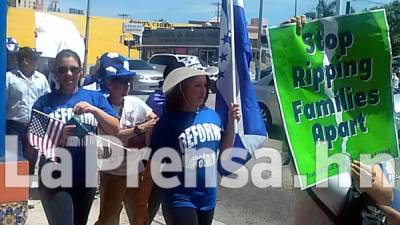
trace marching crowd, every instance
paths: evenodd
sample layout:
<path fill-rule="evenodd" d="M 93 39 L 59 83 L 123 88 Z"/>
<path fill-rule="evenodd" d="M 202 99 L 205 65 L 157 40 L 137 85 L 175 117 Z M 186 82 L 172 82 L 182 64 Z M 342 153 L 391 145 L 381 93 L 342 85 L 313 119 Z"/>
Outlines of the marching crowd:
<path fill-rule="evenodd" d="M 120 139 L 125 148 L 140 148 L 148 146 L 152 149 L 151 156 L 166 147 L 176 150 L 184 161 L 186 151 L 207 148 L 212 150 L 209 157 L 217 159 L 221 151 L 234 146 L 234 123 L 241 118 L 239 104 L 231 104 L 228 126 L 223 126 L 220 118 L 214 110 L 206 106 L 209 90 L 209 80 L 207 72 L 193 68 L 190 64 L 180 63 L 168 65 L 163 74 L 164 79 L 157 91 L 150 95 L 146 103 L 134 96 L 128 95 L 135 74 L 126 68 L 125 58 L 118 53 L 108 52 L 101 56 L 96 74 L 87 78 L 81 85 L 81 80 L 83 73 L 81 59 L 73 50 L 63 50 L 57 54 L 52 72 L 57 83 L 56 88 L 51 89 L 46 76 L 36 71 L 40 54 L 29 47 L 19 47 L 15 39 L 7 38 L 7 66 L 6 83 L 7 107 L 6 130 L 7 135 L 18 135 L 18 155 L 28 159 L 30 163 L 30 173 L 34 172 L 35 161 L 39 160 L 39 175 L 43 175 L 44 167 L 57 167 L 57 159 L 53 153 L 38 153 L 37 148 L 28 143 L 29 122 L 34 111 L 42 113 L 65 124 L 55 146 L 66 148 L 72 157 L 72 187 L 49 187 L 39 178 L 39 193 L 49 225 L 81 225 L 86 224 L 97 188 L 85 186 L 86 177 L 92 174 L 85 174 L 86 158 L 84 136 L 94 133 L 111 135 Z M 151 159 L 140 164 L 137 174 L 127 170 L 128 158 L 124 153 L 122 164 L 118 168 L 100 172 L 100 210 L 97 225 L 114 225 L 119 223 L 120 213 L 124 205 L 131 224 L 140 225 L 150 224 L 161 204 L 164 217 L 168 225 L 211 225 L 216 207 L 217 187 L 208 187 L 203 183 L 209 178 L 206 172 L 207 168 L 217 166 L 217 162 L 196 156 L 195 175 L 198 182 L 197 186 L 189 188 L 183 185 L 185 178 L 183 171 L 169 174 L 169 176 L 177 176 L 181 185 L 169 189 L 159 187 L 152 179 Z M 354 161 L 351 167 L 351 172 L 335 176 L 327 181 L 329 188 L 313 188 L 306 191 L 298 191 L 294 224 L 348 224 L 348 215 L 342 216 L 344 209 L 351 189 L 356 188 L 361 176 L 369 176 L 372 180 L 372 187 L 361 190 L 373 204 L 379 206 L 376 210 L 382 210 L 389 224 L 400 224 L 400 194 L 396 188 L 382 186 L 384 182 L 393 182 L 394 169 L 390 163 L 382 162 L 369 171 L 364 164 Z M 139 187 L 127 187 L 127 177 L 138 177 Z M 215 132 L 197 140 L 190 133 L 195 132 Z M 81 136 L 77 134 L 81 124 L 86 132 Z M 339 188 L 338 180 L 347 184 L 347 188 Z M 301 26 L 301 17 L 291 21 Z M 87 90 L 93 83 L 97 90 Z M 54 179 L 62 174 L 52 173 Z M 79 120 L 75 124 L 70 120 Z M 217 181 L 217 176 L 211 178 Z"/>

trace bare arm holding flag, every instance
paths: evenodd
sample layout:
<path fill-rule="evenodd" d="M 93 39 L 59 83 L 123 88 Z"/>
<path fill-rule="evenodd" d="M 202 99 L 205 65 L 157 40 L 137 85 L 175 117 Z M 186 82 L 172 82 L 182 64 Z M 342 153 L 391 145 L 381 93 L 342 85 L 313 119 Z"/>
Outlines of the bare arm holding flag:
<path fill-rule="evenodd" d="M 229 121 L 226 128 L 225 133 L 223 137 L 222 148 L 221 150 L 224 150 L 233 146 L 235 139 L 236 134 L 234 128 L 235 125 L 234 125 L 240 118 L 241 117 L 239 104 L 237 104 L 231 103 L 231 107 L 229 113 Z"/>

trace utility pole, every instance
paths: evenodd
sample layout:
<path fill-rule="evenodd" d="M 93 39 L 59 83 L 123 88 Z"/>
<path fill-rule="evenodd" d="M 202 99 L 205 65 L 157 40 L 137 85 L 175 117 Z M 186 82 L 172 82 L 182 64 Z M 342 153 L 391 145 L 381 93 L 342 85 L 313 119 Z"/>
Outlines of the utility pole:
<path fill-rule="evenodd" d="M 349 1 L 346 2 L 346 7 L 345 14 L 351 14 L 351 2 Z"/>
<path fill-rule="evenodd" d="M 297 14 L 297 0 L 294 0 L 294 15 L 296 18 Z"/>
<path fill-rule="evenodd" d="M 84 64 L 83 66 L 84 72 L 85 75 L 87 70 L 88 55 L 89 33 L 90 15 L 90 0 L 87 0 L 87 7 L 86 20 L 85 37 L 85 45 L 84 60 Z"/>
<path fill-rule="evenodd" d="M 121 13 L 117 15 L 119 16 L 118 17 L 122 18 L 123 19 L 129 18 L 131 16 L 129 14 Z"/>
<path fill-rule="evenodd" d="M 217 22 L 219 25 L 220 21 L 220 15 L 221 17 L 220 12 L 221 14 L 220 8 L 222 4 L 218 1 L 218 2 L 211 3 L 211 5 L 213 5 L 217 6 Z"/>
<path fill-rule="evenodd" d="M 261 67 L 262 49 L 262 45 L 261 41 L 263 22 L 263 0 L 260 0 L 259 17 L 259 21 L 258 38 L 257 44 L 258 48 L 258 59 L 256 62 L 256 75 L 255 79 L 258 80 L 260 79 L 261 71 Z"/>

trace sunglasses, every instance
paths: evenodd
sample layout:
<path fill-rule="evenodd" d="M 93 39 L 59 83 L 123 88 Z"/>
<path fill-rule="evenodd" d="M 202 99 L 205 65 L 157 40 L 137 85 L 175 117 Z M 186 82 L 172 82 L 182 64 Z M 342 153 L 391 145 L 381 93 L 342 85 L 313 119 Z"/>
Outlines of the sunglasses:
<path fill-rule="evenodd" d="M 65 74 L 69 72 L 67 71 L 69 71 L 74 74 L 76 74 L 80 72 L 81 70 L 81 68 L 74 66 L 69 67 L 63 66 L 59 66 L 57 70 L 57 72 L 61 74 Z"/>

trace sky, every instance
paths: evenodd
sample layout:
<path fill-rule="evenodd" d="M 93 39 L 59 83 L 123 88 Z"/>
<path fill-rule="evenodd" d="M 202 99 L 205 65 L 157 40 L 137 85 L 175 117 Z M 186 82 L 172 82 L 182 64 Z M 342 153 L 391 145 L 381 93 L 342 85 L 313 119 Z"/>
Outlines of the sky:
<path fill-rule="evenodd" d="M 118 17 L 118 14 L 129 14 L 132 19 L 143 20 L 155 20 L 164 19 L 170 22 L 177 22 L 186 23 L 190 20 L 199 20 L 206 21 L 217 15 L 217 6 L 211 4 L 221 2 L 221 0 L 91 0 L 91 15 L 113 17 Z M 264 0 L 263 13 L 263 17 L 268 19 L 270 25 L 277 25 L 282 21 L 291 17 L 294 15 L 294 0 Z M 391 0 L 352 0 L 351 5 L 358 12 L 366 8 L 380 5 L 391 2 Z M 246 18 L 249 22 L 251 18 L 258 18 L 259 14 L 259 10 L 260 0 L 244 0 L 245 6 Z M 86 13 L 86 0 L 59 0 L 61 12 L 67 12 L 69 8 L 74 8 L 83 9 Z M 314 10 L 318 0 L 297 0 L 297 8 L 298 14 L 303 14 L 306 12 Z M 51 0 L 45 0 L 46 3 Z"/>

